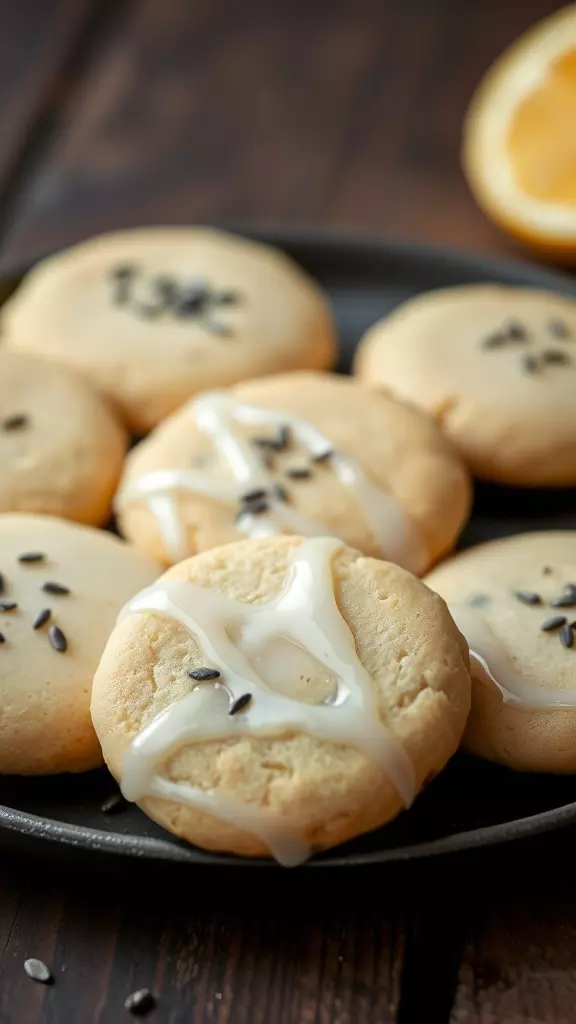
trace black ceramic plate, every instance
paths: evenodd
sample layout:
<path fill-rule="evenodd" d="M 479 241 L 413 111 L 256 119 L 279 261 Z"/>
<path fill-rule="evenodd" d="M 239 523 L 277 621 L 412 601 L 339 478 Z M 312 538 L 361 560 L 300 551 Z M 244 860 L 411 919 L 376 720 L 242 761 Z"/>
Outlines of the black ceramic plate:
<path fill-rule="evenodd" d="M 551 830 L 576 821 L 576 777 L 525 776 L 459 754 L 416 802 L 414 808 L 383 829 L 313 859 L 308 868 L 402 861 L 485 846 Z M 446 250 L 389 243 L 370 239 L 350 239 L 309 233 L 292 234 L 276 232 L 256 235 L 286 250 L 323 284 L 334 306 L 342 344 L 341 370 L 347 370 L 358 339 L 369 325 L 411 295 L 438 287 L 482 281 L 549 288 L 576 297 L 576 281 L 531 265 L 504 261 Z M 52 842 L 53 851 L 69 852 L 70 848 L 82 848 L 98 853 L 117 853 L 141 859 L 181 861 L 199 865 L 255 865 L 275 869 L 274 862 L 244 861 L 234 857 L 212 855 L 173 839 L 133 806 L 114 816 L 102 813 L 100 804 L 115 788 L 106 771 L 81 776 L 40 779 L 3 778 L 1 785 L 0 827 L 4 840 L 24 845 L 32 839 Z M 477 488 L 474 513 L 462 540 L 462 546 L 515 532 L 543 528 L 576 528 L 576 491 L 528 492 L 483 486 Z M 13 289 L 20 275 L 15 274 L 4 281 L 4 297 Z"/>

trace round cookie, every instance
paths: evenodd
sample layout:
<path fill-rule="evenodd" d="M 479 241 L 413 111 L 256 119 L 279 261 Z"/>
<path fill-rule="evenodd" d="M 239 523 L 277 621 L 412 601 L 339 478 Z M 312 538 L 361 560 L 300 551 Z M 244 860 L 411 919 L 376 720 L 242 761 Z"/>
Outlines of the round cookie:
<path fill-rule="evenodd" d="M 301 372 L 246 382 L 231 391 L 203 394 L 177 412 L 129 454 L 116 505 L 122 531 L 140 547 L 168 564 L 200 551 L 241 538 L 286 533 L 303 535 L 326 534 L 337 536 L 366 553 L 394 561 L 419 574 L 451 548 L 468 513 L 470 498 L 469 475 L 437 426 L 419 411 L 345 376 Z"/>
<path fill-rule="evenodd" d="M 137 434 L 148 431 L 191 396 L 204 389 L 227 386 L 245 378 L 299 368 L 327 368 L 335 361 L 336 349 L 332 318 L 320 287 L 287 256 L 271 247 L 213 230 L 197 228 L 144 228 L 95 237 L 39 263 L 2 311 L 2 332 L 9 347 L 41 353 L 82 371 L 113 400 L 129 428 Z"/>
<path fill-rule="evenodd" d="M 481 545 L 458 555 L 432 572 L 425 582 L 444 597 L 455 620 L 481 661 L 472 655 L 472 708 L 464 737 L 464 746 L 472 753 L 518 770 L 548 772 L 576 772 L 576 648 L 572 624 L 576 618 L 576 531 L 520 535 Z"/>
<path fill-rule="evenodd" d="M 476 476 L 506 484 L 529 486 L 559 486 L 576 484 L 576 301 L 550 292 L 481 284 L 437 290 L 414 298 L 374 326 L 362 340 L 356 360 L 356 372 L 367 381 L 383 385 L 394 394 L 409 399 L 433 415 L 458 448 Z"/>
<path fill-rule="evenodd" d="M 127 606 L 109 640 L 94 680 L 92 715 L 107 763 L 126 795 L 168 830 L 204 848 L 257 857 L 271 855 L 291 866 L 316 851 L 335 845 L 390 821 L 444 765 L 458 745 L 469 708 L 470 690 L 467 648 L 441 600 L 413 576 L 393 564 L 367 558 L 332 538 L 276 537 L 233 544 L 203 553 L 174 567 Z"/>
<path fill-rule="evenodd" d="M 81 376 L 48 360 L 33 356 L 0 349 L 0 362 L 0 512 L 17 511 L 54 514 L 83 523 L 97 525 L 109 517 L 112 499 L 121 471 L 127 444 L 125 432 L 104 400 Z"/>
<path fill-rule="evenodd" d="M 89 707 L 93 675 L 120 608 L 133 594 L 156 579 L 159 570 L 150 560 L 109 533 L 47 516 L 19 514 L 0 515 L 0 564 L 1 576 L 0 621 L 0 774 L 47 774 L 84 771 L 101 764 L 101 751 L 91 723 Z"/>

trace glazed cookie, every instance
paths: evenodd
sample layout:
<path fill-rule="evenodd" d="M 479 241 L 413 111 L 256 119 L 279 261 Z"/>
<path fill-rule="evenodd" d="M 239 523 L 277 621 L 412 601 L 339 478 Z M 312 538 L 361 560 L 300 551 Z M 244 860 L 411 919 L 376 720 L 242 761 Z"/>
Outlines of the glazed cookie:
<path fill-rule="evenodd" d="M 8 514 L 0 515 L 0 774 L 47 774 L 83 771 L 101 764 L 101 753 L 91 722 L 89 709 L 92 680 L 101 654 L 120 608 L 133 594 L 156 579 L 159 570 L 149 559 L 108 533 L 47 516 Z"/>
<path fill-rule="evenodd" d="M 460 554 L 431 573 L 425 581 L 446 599 L 453 617 L 470 644 L 472 672 L 472 708 L 463 743 L 473 753 L 519 770 L 549 772 L 576 772 L 576 647 L 574 643 L 576 622 L 576 531 L 520 535 L 485 544 Z"/>
<path fill-rule="evenodd" d="M 191 396 L 204 389 L 229 385 L 245 378 L 298 368 L 327 368 L 335 361 L 336 348 L 332 320 L 320 287 L 286 255 L 267 246 L 212 230 L 185 228 L 146 228 L 95 237 L 38 264 L 3 310 L 2 330 L 9 347 L 41 353 L 82 371 L 114 401 L 130 430 L 144 434 Z"/>
<path fill-rule="evenodd" d="M 102 397 L 80 376 L 46 359 L 0 349 L 0 360 L 0 512 L 15 511 L 50 513 L 83 523 L 97 525 L 108 517 L 114 492 L 120 475 L 127 442 L 124 430 Z"/>
<path fill-rule="evenodd" d="M 244 383 L 232 391 L 201 394 L 158 428 L 130 454 L 116 504 L 122 531 L 141 548 L 168 563 L 245 535 L 257 537 L 282 533 L 335 535 L 368 554 L 393 560 L 418 574 L 452 547 L 469 508 L 469 475 L 435 424 L 417 410 L 346 377 L 315 373 L 295 373 Z"/>
<path fill-rule="evenodd" d="M 384 824 L 410 804 L 425 782 L 437 774 L 457 747 L 470 705 L 467 647 L 441 600 L 399 566 L 364 557 L 331 538 L 277 537 L 231 544 L 180 563 L 127 605 L 107 645 L 94 682 L 92 714 L 106 760 L 128 799 L 137 801 L 149 815 L 172 832 L 205 848 L 253 856 L 273 855 L 286 866 L 299 863 L 316 850 L 327 848 Z"/>
<path fill-rule="evenodd" d="M 358 375 L 370 382 L 381 384 L 396 395 L 411 400 L 433 415 L 458 448 L 476 476 L 506 484 L 533 486 L 576 485 L 576 301 L 550 292 L 489 285 L 462 286 L 430 292 L 409 301 L 367 333 L 360 346 L 356 364 Z"/>

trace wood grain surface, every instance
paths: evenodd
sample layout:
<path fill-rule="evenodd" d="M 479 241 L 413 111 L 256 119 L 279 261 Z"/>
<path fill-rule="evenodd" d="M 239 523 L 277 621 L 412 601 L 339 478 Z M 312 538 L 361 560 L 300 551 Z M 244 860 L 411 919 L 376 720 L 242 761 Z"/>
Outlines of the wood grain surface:
<path fill-rule="evenodd" d="M 531 873 L 531 877 L 510 875 L 506 886 L 497 878 L 493 892 L 486 883 L 482 905 L 473 896 L 470 908 L 469 940 L 463 954 L 450 1022 L 454 1024 L 541 1024 L 572 1024 L 576 1017 L 576 899 L 570 883 L 571 868 L 559 873 L 556 863 L 552 848 Z"/>
<path fill-rule="evenodd" d="M 551 0 L 297 0 L 279 3 L 255 0 L 0 0 L 0 243 L 3 268 L 96 232 L 126 225 L 188 221 L 347 228 L 513 254 L 514 246 L 486 221 L 467 191 L 459 169 L 459 139 L 465 106 L 483 70 L 521 30 L 559 6 Z M 488 861 L 451 861 L 444 867 L 397 875 L 383 871 L 352 879 L 335 873 L 322 883 L 302 873 L 265 886 L 258 875 L 241 872 L 236 878 L 128 866 L 104 873 L 99 864 L 79 862 L 68 869 L 0 853 L 0 1024 L 113 1024 L 129 1018 L 122 1004 L 132 989 L 149 986 L 159 998 L 153 1024 L 570 1024 L 576 1019 L 576 902 L 571 887 L 574 835 L 547 839 L 536 860 L 523 844 Z M 21 965 L 31 955 L 49 963 L 56 981 L 49 989 L 30 981 Z"/>
<path fill-rule="evenodd" d="M 461 124 L 467 102 L 482 71 L 520 31 L 558 6 L 553 0 L 486 0 L 464 3 L 459 0 L 299 0 L 272 4 L 265 0 L 144 0 L 128 4 L 116 0 L 113 22 L 92 52 L 53 129 L 53 137 L 26 188 L 17 219 L 4 247 L 4 261 L 17 260 L 107 228 L 145 223 L 196 221 L 344 227 L 504 251 L 514 248 L 485 219 L 471 198 L 458 167 Z"/>
<path fill-rule="evenodd" d="M 355 898 L 330 888 L 312 895 L 308 886 L 277 885 L 262 891 L 260 876 L 243 874 L 235 883 L 213 876 L 175 871 L 169 879 L 158 873 L 128 871 L 116 876 L 45 869 L 32 865 L 7 868 L 0 882 L 0 948 L 3 952 L 0 991 L 0 1022 L 26 1024 L 38 1021 L 63 1024 L 114 1024 L 125 1017 L 124 1000 L 134 990 L 148 986 L 157 998 L 157 1008 L 151 1018 L 157 1024 L 179 1021 L 197 1024 L 311 1024 L 316 1021 L 331 1024 L 390 1024 L 397 1018 L 407 905 L 400 909 L 398 899 L 383 890 L 375 899 Z M 22 962 L 31 955 L 48 963 L 56 980 L 50 987 L 36 984 L 23 972 Z"/>

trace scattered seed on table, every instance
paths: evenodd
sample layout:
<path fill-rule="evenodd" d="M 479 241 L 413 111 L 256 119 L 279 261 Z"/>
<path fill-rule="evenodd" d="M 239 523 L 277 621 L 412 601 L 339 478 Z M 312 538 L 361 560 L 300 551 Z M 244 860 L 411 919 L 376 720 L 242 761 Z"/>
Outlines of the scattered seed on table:
<path fill-rule="evenodd" d="M 539 605 L 542 603 L 542 599 L 540 595 L 536 592 L 524 591 L 516 591 L 515 594 L 516 598 L 525 604 L 530 605 Z"/>
<path fill-rule="evenodd" d="M 27 975 L 34 981 L 44 984 L 50 984 L 53 980 L 51 972 L 44 962 L 36 958 L 29 958 L 24 963 L 24 969 Z"/>
<path fill-rule="evenodd" d="M 200 667 L 200 668 L 189 671 L 188 676 L 193 679 L 199 681 L 205 681 L 219 678 L 221 674 L 219 670 L 208 667 Z"/>
<path fill-rule="evenodd" d="M 307 479 L 311 477 L 312 473 L 308 467 L 294 467 L 289 469 L 285 473 L 286 477 L 297 480 L 302 479 Z"/>
<path fill-rule="evenodd" d="M 156 1001 L 152 993 L 149 989 L 144 988 L 136 991 L 129 995 L 125 1001 L 125 1008 L 131 1013 L 136 1016 L 144 1016 L 155 1007 Z"/>
<path fill-rule="evenodd" d="M 544 566 L 542 570 L 543 575 L 548 575 L 552 574 L 553 570 L 552 567 L 548 566 Z"/>
<path fill-rule="evenodd" d="M 230 716 L 232 716 L 243 710 L 252 700 L 252 694 L 246 693 L 231 701 L 228 712 Z"/>
<path fill-rule="evenodd" d="M 554 616 L 547 619 L 541 624 L 540 629 L 546 632 L 555 630 L 560 628 L 567 624 L 567 620 L 565 616 Z"/>
<path fill-rule="evenodd" d="M 121 793 L 117 793 L 113 794 L 104 801 L 101 805 L 101 811 L 105 814 L 115 814 L 125 810 L 127 806 L 127 802 Z"/>
<path fill-rule="evenodd" d="M 62 596 L 70 595 L 71 591 L 67 586 L 57 583 L 58 582 L 47 581 L 42 586 L 42 590 L 53 595 Z"/>
<path fill-rule="evenodd" d="M 484 607 L 490 603 L 490 599 L 489 595 L 482 593 L 472 595 L 469 599 L 468 602 L 471 607 L 478 608 Z"/>
<path fill-rule="evenodd" d="M 51 608 L 46 608 L 40 611 L 34 620 L 32 625 L 34 630 L 40 629 L 50 619 L 51 615 Z"/>
<path fill-rule="evenodd" d="M 20 414 L 14 414 L 6 418 L 1 425 L 3 430 L 8 431 L 19 430 L 29 425 L 29 417 L 22 413 Z"/>
<path fill-rule="evenodd" d="M 48 637 L 53 648 L 58 652 L 63 653 L 67 651 L 68 644 L 66 636 L 58 626 L 52 625 L 48 631 Z"/>
<path fill-rule="evenodd" d="M 559 637 L 561 642 L 564 647 L 569 648 L 573 647 L 574 641 L 574 632 L 573 628 L 569 625 L 565 625 L 560 632 Z"/>
<path fill-rule="evenodd" d="M 5 642 L 5 638 L 4 634 L 0 633 L 0 644 L 4 644 Z"/>
<path fill-rule="evenodd" d="M 18 556 L 18 562 L 25 564 L 32 564 L 40 562 L 45 560 L 45 554 L 41 552 L 31 552 L 27 553 L 24 553 Z"/>
<path fill-rule="evenodd" d="M 5 579 L 4 575 L 0 572 L 0 594 L 4 593 L 5 587 Z"/>
<path fill-rule="evenodd" d="M 4 600 L 0 602 L 0 612 L 9 612 L 18 609 L 18 605 L 16 601 Z"/>

